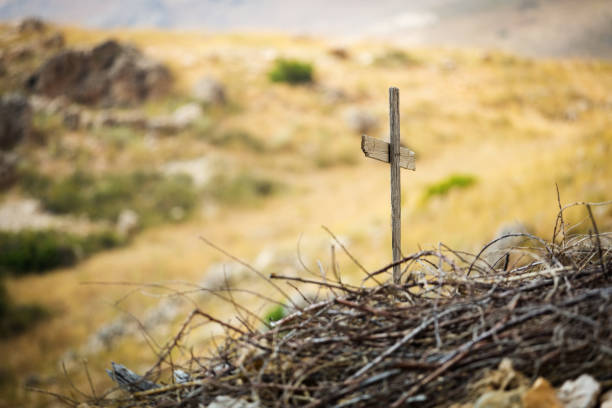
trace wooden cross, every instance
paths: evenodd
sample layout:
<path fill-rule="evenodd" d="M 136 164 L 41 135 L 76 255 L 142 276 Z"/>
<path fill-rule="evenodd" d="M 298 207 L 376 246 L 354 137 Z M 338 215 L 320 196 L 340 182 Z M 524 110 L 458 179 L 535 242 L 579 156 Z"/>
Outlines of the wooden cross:
<path fill-rule="evenodd" d="M 400 167 L 411 170 L 415 170 L 415 153 L 406 148 L 400 146 L 399 92 L 397 87 L 390 87 L 389 92 L 390 141 L 390 143 L 385 141 L 365 135 L 362 135 L 361 147 L 366 157 L 376 159 L 390 164 L 391 174 L 391 215 L 392 235 L 393 273 L 393 282 L 397 284 L 400 283 L 401 237 L 401 188 Z"/>

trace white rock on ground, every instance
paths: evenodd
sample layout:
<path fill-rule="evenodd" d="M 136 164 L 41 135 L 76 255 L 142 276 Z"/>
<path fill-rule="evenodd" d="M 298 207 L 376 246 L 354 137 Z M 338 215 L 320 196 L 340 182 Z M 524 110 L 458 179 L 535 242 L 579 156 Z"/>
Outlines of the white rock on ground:
<path fill-rule="evenodd" d="M 201 287 L 211 290 L 218 290 L 225 287 L 226 283 L 231 286 L 250 278 L 251 274 L 255 275 L 242 265 L 235 262 L 221 262 L 219 263 L 215 263 L 210 266 L 206 272 L 205 276 L 200 283 Z M 208 294 L 203 293 L 203 297 Z"/>
<path fill-rule="evenodd" d="M 210 156 L 206 156 L 190 160 L 185 160 L 169 162 L 162 166 L 162 171 L 165 175 L 184 174 L 190 176 L 194 184 L 194 186 L 199 188 L 204 186 L 223 170 L 223 163 L 219 160 Z"/>
<path fill-rule="evenodd" d="M 348 127 L 354 132 L 360 134 L 368 133 L 375 129 L 378 125 L 378 121 L 375 115 L 369 111 L 357 108 L 348 108 L 344 113 L 344 119 Z"/>
<path fill-rule="evenodd" d="M 593 408 L 596 406 L 601 389 L 601 385 L 591 376 L 587 374 L 584 374 L 574 380 L 565 381 L 559 390 L 558 396 L 566 408 Z"/>
<path fill-rule="evenodd" d="M 140 216 L 134 211 L 130 209 L 125 209 L 120 212 L 117 222 L 116 227 L 118 233 L 124 236 L 128 236 L 134 233 L 140 226 Z"/>
<path fill-rule="evenodd" d="M 189 126 L 203 115 L 203 111 L 201 107 L 198 103 L 190 103 L 181 106 L 174 111 L 172 115 L 173 120 L 175 124 L 178 128 L 183 128 Z"/>
<path fill-rule="evenodd" d="M 257 402 L 248 402 L 242 399 L 238 399 L 227 396 L 217 396 L 214 401 L 207 406 L 207 408 L 259 408 L 262 406 Z"/>
<path fill-rule="evenodd" d="M 43 212 L 38 201 L 31 199 L 26 199 L 22 200 L 13 200 L 0 204 L 0 230 L 15 231 L 26 229 L 38 229 L 59 228 L 65 226 L 69 223 L 66 219 Z"/>
<path fill-rule="evenodd" d="M 192 92 L 193 96 L 200 102 L 206 104 L 223 104 L 226 100 L 226 94 L 224 85 L 219 81 L 213 78 L 206 77 L 199 80 L 194 86 Z"/>

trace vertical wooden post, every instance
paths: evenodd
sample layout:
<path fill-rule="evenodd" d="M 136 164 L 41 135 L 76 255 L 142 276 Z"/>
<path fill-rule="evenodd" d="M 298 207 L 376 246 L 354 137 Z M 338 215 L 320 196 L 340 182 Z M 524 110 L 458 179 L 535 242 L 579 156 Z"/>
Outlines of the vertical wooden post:
<path fill-rule="evenodd" d="M 390 146 L 389 153 L 391 184 L 391 203 L 392 217 L 391 221 L 392 227 L 392 250 L 394 263 L 400 261 L 401 257 L 401 197 L 400 154 L 400 130 L 399 107 L 399 89 L 392 86 L 389 90 L 389 105 L 390 127 Z M 393 281 L 396 285 L 400 283 L 400 277 L 401 269 L 399 263 L 393 267 Z"/>

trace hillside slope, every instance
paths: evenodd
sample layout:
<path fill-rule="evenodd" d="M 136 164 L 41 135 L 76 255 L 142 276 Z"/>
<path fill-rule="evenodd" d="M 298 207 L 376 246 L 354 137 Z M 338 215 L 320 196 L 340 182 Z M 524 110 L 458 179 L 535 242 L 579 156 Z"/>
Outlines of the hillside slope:
<path fill-rule="evenodd" d="M 144 372 L 151 364 L 152 352 L 169 340 L 194 304 L 220 318 L 234 317 L 236 309 L 202 289 L 213 283 L 223 288 L 223 273 L 240 270 L 228 258 L 206 246 L 198 237 L 202 236 L 261 269 L 262 273 L 306 273 L 296 258 L 298 245 L 305 265 L 312 271 L 333 270 L 330 237 L 320 226 L 328 226 L 369 271 L 390 261 L 388 166 L 363 157 L 354 117 L 368 118 L 367 134 L 382 138 L 388 133 L 388 86 L 399 86 L 402 142 L 417 152 L 417 171 L 402 173 L 403 248 L 406 253 L 439 245 L 439 240 L 457 249 L 476 250 L 502 227 L 518 222 L 539 235 L 550 236 L 557 208 L 556 183 L 563 202 L 610 200 L 611 183 L 612 119 L 612 63 L 599 61 L 526 59 L 498 52 L 401 47 L 381 41 L 361 41 L 340 49 L 333 40 L 266 34 L 211 34 L 146 30 L 93 30 L 61 27 L 68 47 L 86 48 L 112 37 L 139 47 L 148 55 L 170 65 L 176 86 L 169 95 L 133 109 L 150 118 L 173 114 L 177 108 L 193 102 L 192 87 L 201 77 L 213 77 L 225 86 L 227 102 L 224 106 L 205 106 L 200 120 L 180 132 L 156 133 L 126 126 L 69 129 L 59 113 L 37 116 L 37 126 L 48 137 L 45 145 L 34 140 L 19 149 L 35 171 L 61 180 L 78 168 L 94 176 L 156 171 L 173 162 L 210 159 L 215 169 L 259 176 L 285 186 L 275 194 L 241 196 L 246 178 L 220 192 L 224 184 L 216 178 L 209 195 L 199 196 L 192 218 L 150 226 L 125 247 L 100 253 L 75 266 L 47 273 L 7 279 L 11 295 L 23 302 L 39 302 L 51 311 L 53 316 L 24 335 L 0 341 L 0 355 L 7 356 L 2 368 L 0 406 L 50 406 L 46 396 L 24 392 L 23 384 L 69 393 L 70 386 L 59 367 L 63 364 L 78 386 L 88 386 L 81 358 L 86 358 L 96 391 L 111 386 L 104 370 L 112 359 Z M 314 83 L 297 86 L 270 82 L 268 74 L 278 56 L 310 61 L 315 70 Z M 242 272 L 233 282 L 235 298 L 257 316 L 265 315 L 269 303 L 248 291 L 268 293 L 269 287 Z M 336 245 L 334 255 L 344 281 L 360 284 L 363 274 Z M 213 347 L 220 328 L 206 324 L 197 330 L 189 346 L 199 351 Z M 5 50 L 17 50 L 33 38 L 16 36 L 14 27 L 2 26 Z M 601 232 L 612 230 L 611 207 L 594 208 Z M 589 227 L 583 208 L 567 213 L 567 222 L 582 222 L 576 230 L 586 232 Z M 147 321 L 152 316 L 164 322 L 143 333 L 132 318 Z M 106 345 L 91 347 L 92 341 L 116 330 L 122 333 Z M 19 183 L 1 197 L 3 201 L 28 194 Z M 191 300 L 176 307 L 165 302 L 178 291 Z"/>

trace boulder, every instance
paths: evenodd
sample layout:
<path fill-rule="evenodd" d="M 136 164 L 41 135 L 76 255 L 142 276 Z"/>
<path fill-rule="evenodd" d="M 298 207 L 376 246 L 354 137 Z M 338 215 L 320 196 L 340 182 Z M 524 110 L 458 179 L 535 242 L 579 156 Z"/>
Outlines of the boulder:
<path fill-rule="evenodd" d="M 224 85 L 217 80 L 206 76 L 198 81 L 193 88 L 192 94 L 200 103 L 212 105 L 218 105 L 226 103 L 226 94 Z"/>
<path fill-rule="evenodd" d="M 178 128 L 183 128 L 188 126 L 201 117 L 203 113 L 201 106 L 197 103 L 190 103 L 181 106 L 173 112 L 172 117 L 174 122 Z"/>
<path fill-rule="evenodd" d="M 565 408 L 593 408 L 597 405 L 599 396 L 601 392 L 601 385 L 591 376 L 587 374 L 583 374 L 573 381 L 571 380 L 565 381 L 559 390 L 558 396 Z"/>
<path fill-rule="evenodd" d="M 31 107 L 26 97 L 18 94 L 4 95 L 0 100 L 0 150 L 10 150 L 29 136 L 31 131 L 32 113 Z"/>
<path fill-rule="evenodd" d="M 17 177 L 17 170 L 18 156 L 11 152 L 0 152 L 0 191 L 9 187 L 16 181 Z"/>
<path fill-rule="evenodd" d="M 116 229 L 119 234 L 123 236 L 129 236 L 139 229 L 141 225 L 140 216 L 134 211 L 130 209 L 125 209 L 120 212 L 117 220 Z"/>
<path fill-rule="evenodd" d="M 360 134 L 368 133 L 374 129 L 378 126 L 378 121 L 375 115 L 368 111 L 355 108 L 352 108 L 345 111 L 344 116 L 345 121 L 348 127 L 353 131 Z"/>
<path fill-rule="evenodd" d="M 171 83 L 171 76 L 169 70 L 161 64 L 145 56 L 136 48 L 109 40 L 89 50 L 63 50 L 48 59 L 26 82 L 26 86 L 30 91 L 52 98 L 63 95 L 75 102 L 88 105 L 113 106 L 138 104 L 151 97 L 155 97 L 166 93 Z"/>

